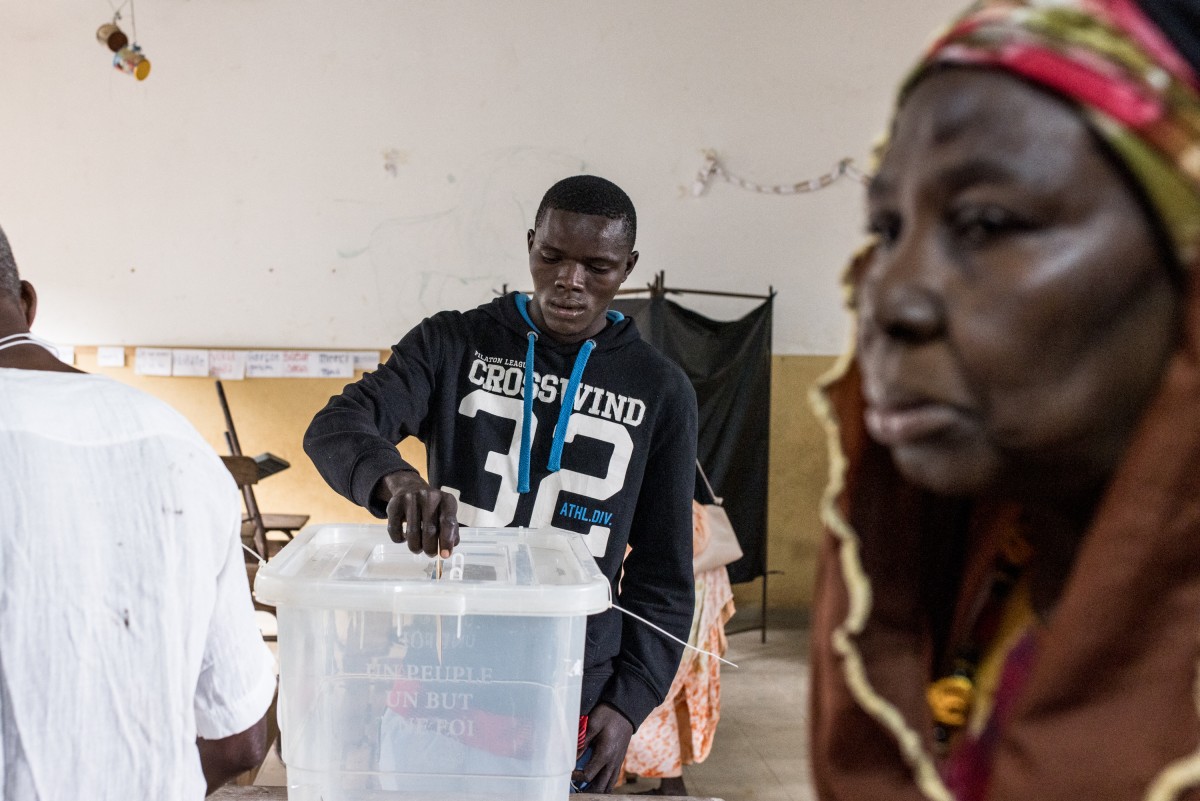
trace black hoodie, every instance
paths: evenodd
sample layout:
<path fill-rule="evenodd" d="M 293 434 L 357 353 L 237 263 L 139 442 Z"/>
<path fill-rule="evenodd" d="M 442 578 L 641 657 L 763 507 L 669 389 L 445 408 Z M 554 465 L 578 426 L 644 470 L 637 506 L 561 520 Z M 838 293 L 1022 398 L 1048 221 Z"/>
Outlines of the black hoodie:
<path fill-rule="evenodd" d="M 471 311 L 444 311 L 423 321 L 394 346 L 386 364 L 347 387 L 313 418 L 303 445 L 324 479 L 338 492 L 382 518 L 386 511 L 370 494 L 384 474 L 412 468 L 400 456 L 394 445 L 411 435 L 426 444 L 430 484 L 458 495 L 459 523 L 469 526 L 550 526 L 582 533 L 601 570 L 610 579 L 614 602 L 686 640 L 693 616 L 692 525 L 697 419 L 695 395 L 683 371 L 642 339 L 633 321 L 610 311 L 608 325 L 589 342 L 561 345 L 537 334 L 525 310 L 526 297 L 513 292 Z M 611 609 L 588 618 L 581 713 L 603 700 L 621 712 L 636 728 L 665 697 L 677 669 L 683 646 Z M 560 414 L 574 372 L 580 372 L 573 413 Z M 526 361 L 533 358 L 532 403 L 526 404 Z M 534 422 L 532 439 L 523 436 L 527 415 Z M 562 469 L 548 466 L 557 455 Z"/>

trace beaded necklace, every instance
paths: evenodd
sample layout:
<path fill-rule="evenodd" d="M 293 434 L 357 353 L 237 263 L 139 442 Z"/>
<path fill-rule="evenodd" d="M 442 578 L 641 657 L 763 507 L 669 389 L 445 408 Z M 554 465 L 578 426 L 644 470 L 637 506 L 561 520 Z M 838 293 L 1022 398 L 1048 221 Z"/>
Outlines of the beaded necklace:
<path fill-rule="evenodd" d="M 934 719 L 934 739 L 939 755 L 945 755 L 953 735 L 965 726 L 973 708 L 979 701 L 978 670 L 984 652 L 996 642 L 1007 605 L 1034 551 L 1019 532 L 1009 530 L 1002 537 L 990 580 L 980 593 L 968 619 L 973 621 L 966 639 L 955 649 L 950 673 L 932 681 L 925 694 Z"/>

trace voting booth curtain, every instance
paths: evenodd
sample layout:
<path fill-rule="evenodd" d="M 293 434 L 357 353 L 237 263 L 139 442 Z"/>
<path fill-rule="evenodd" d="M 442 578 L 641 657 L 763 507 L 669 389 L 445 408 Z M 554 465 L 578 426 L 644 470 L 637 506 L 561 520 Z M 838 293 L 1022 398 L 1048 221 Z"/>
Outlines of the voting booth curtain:
<path fill-rule="evenodd" d="M 643 337 L 683 368 L 696 392 L 699 415 L 698 456 L 717 494 L 721 497 L 745 555 L 728 567 L 731 583 L 748 582 L 766 574 L 767 503 L 771 375 L 771 346 L 773 299 L 769 299 L 740 319 L 726 322 L 710 319 L 657 294 L 649 298 L 614 300 L 612 307 L 635 320 Z"/>

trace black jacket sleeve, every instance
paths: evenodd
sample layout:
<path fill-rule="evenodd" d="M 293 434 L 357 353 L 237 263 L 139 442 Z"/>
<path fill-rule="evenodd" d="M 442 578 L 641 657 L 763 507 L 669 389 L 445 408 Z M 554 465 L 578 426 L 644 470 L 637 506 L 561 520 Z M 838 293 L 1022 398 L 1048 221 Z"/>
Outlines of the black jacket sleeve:
<path fill-rule="evenodd" d="M 694 391 L 680 372 L 668 407 L 658 420 L 628 539 L 631 549 L 624 561 L 621 589 L 615 604 L 650 621 L 686 642 L 694 614 L 695 594 L 692 566 L 693 512 L 697 427 L 697 410 Z M 622 646 L 614 665 L 614 671 L 599 699 L 617 709 L 637 727 L 665 698 L 677 671 L 684 647 L 639 621 L 626 617 L 622 623 Z"/>
<path fill-rule="evenodd" d="M 416 469 L 400 456 L 395 445 L 408 436 L 421 436 L 435 386 L 435 366 L 439 358 L 435 319 L 429 319 L 413 329 L 394 347 L 387 362 L 346 387 L 315 415 L 304 436 L 304 449 L 323 478 L 335 491 L 379 517 L 386 516 L 386 508 L 371 497 L 373 489 L 382 477 L 393 472 Z"/>

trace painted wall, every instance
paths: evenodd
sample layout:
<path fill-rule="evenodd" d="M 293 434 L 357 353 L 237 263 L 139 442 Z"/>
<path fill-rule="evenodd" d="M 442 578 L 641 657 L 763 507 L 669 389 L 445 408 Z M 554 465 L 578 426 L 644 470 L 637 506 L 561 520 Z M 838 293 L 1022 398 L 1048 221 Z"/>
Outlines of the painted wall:
<path fill-rule="evenodd" d="M 66 344 L 383 349 L 433 310 L 477 306 L 503 285 L 526 286 L 524 236 L 542 192 L 556 179 L 582 170 L 603 174 L 626 187 L 638 207 L 640 264 L 630 281 L 641 285 L 663 269 L 671 286 L 758 292 L 777 289 L 770 530 L 771 607 L 802 608 L 811 594 L 817 500 L 827 477 L 823 435 L 803 396 L 847 338 L 837 274 L 861 237 L 861 187 L 847 180 L 812 195 L 760 196 L 720 182 L 698 198 L 690 193 L 706 147 L 716 149 L 729 169 L 764 184 L 815 178 L 848 155 L 863 165 L 887 115 L 894 86 L 932 30 L 966 0 L 608 0 L 419 1 L 413 0 L 136 0 L 138 38 L 154 66 L 145 83 L 115 72 L 93 32 L 111 17 L 111 5 L 95 0 L 39 0 L 3 14 L 0 80 L 6 115 L 0 129 L 0 217 L 24 273 L 42 292 L 38 334 Z M 271 450 L 294 465 L 258 488 L 264 511 L 309 513 L 316 522 L 370 518 L 326 489 L 299 449 L 304 426 L 342 381 L 262 380 L 227 385 L 247 453 Z M 223 452 L 220 415 L 210 380 L 142 378 L 125 369 L 110 372 L 175 404 Z M 749 305 L 689 296 L 683 302 L 716 318 L 738 317 Z M 738 588 L 743 607 L 758 603 L 757 588 Z M 80 347 L 80 366 L 94 370 L 94 349 Z"/>
<path fill-rule="evenodd" d="M 154 67 L 142 84 L 108 67 L 111 55 L 93 36 L 112 8 L 99 0 L 41 0 L 9 9 L 3 16 L 0 81 L 6 116 L 0 130 L 0 222 L 46 301 L 40 334 L 70 343 L 383 348 L 432 310 L 475 306 L 503 284 L 525 283 L 524 235 L 543 190 L 565 174 L 592 170 L 624 185 L 639 208 L 641 264 L 631 280 L 645 283 L 660 269 L 675 286 L 779 291 L 776 352 L 833 354 L 846 336 L 834 277 L 860 236 L 861 188 L 848 180 L 804 197 L 762 197 L 723 183 L 697 199 L 689 194 L 705 148 L 716 148 L 731 170 L 765 183 L 794 182 L 822 174 L 847 155 L 863 163 L 884 122 L 892 89 L 932 29 L 965 0 L 654 0 L 550 0 L 418 2 L 414 0 L 135 0 L 138 38 Z M 738 314 L 739 306 L 701 305 L 715 316 Z"/>

